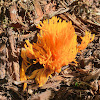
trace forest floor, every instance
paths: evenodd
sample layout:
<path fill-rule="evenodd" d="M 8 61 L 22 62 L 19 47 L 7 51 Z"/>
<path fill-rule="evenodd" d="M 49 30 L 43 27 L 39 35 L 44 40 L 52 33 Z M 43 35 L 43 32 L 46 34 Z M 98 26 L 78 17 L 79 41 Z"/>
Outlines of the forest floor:
<path fill-rule="evenodd" d="M 100 0 L 0 0 L 0 100 L 100 100 L 100 46 Z M 36 43 L 37 39 L 36 33 L 39 33 L 39 29 L 35 27 L 39 22 L 45 19 L 49 19 L 53 17 L 54 16 L 56 16 L 61 18 L 62 20 L 71 21 L 75 28 L 76 33 L 80 36 L 84 35 L 85 31 L 89 31 L 93 34 L 95 34 L 95 38 L 94 39 L 88 46 L 85 50 L 83 50 L 81 54 L 77 54 L 76 58 L 78 63 L 78 65 L 77 66 L 73 65 L 69 65 L 62 67 L 62 71 L 58 74 L 53 75 L 52 78 L 48 79 L 47 83 L 41 87 L 39 87 L 35 84 L 34 80 L 29 80 L 27 81 L 28 85 L 27 89 L 23 92 L 23 85 L 21 81 L 20 80 L 20 69 L 22 60 L 21 57 L 21 48 L 24 48 L 25 40 L 35 41 Z"/>

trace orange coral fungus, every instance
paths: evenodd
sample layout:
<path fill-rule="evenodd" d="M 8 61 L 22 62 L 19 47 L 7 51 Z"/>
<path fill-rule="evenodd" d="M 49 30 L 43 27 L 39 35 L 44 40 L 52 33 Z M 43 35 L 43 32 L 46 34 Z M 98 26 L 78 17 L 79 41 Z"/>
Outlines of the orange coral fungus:
<path fill-rule="evenodd" d="M 23 72 L 21 71 L 21 80 L 26 80 L 25 72 L 26 70 L 29 66 L 27 59 L 27 56 L 30 59 L 36 59 L 36 61 L 33 60 L 33 64 L 36 64 L 38 62 L 43 65 L 44 68 L 38 69 L 32 72 L 32 74 L 29 78 L 28 76 L 27 79 L 31 79 L 35 78 L 36 81 L 39 86 L 41 86 L 47 82 L 48 78 L 52 73 L 57 72 L 59 73 L 61 71 L 61 67 L 65 65 L 68 65 L 70 62 L 75 61 L 76 54 L 87 47 L 88 43 L 90 43 L 94 38 L 94 34 L 93 37 L 90 35 L 92 34 L 86 31 L 86 33 L 84 37 L 81 37 L 82 41 L 80 45 L 78 47 L 77 39 L 77 35 L 75 34 L 75 30 L 73 26 L 71 21 L 67 22 L 64 19 L 63 22 L 60 18 L 54 17 L 53 18 L 48 20 L 44 20 L 43 23 L 41 21 L 40 24 L 37 26 L 40 30 L 40 34 L 36 35 L 38 36 L 38 40 L 37 42 L 32 44 L 27 40 L 26 39 L 25 49 L 22 49 L 21 54 L 21 55 L 23 59 L 22 66 L 21 70 L 24 70 Z M 25 86 L 24 89 L 26 88 Z M 23 73 L 25 74 L 22 74 Z"/>
<path fill-rule="evenodd" d="M 90 42 L 92 42 L 95 36 L 94 33 L 92 37 L 91 38 L 91 33 L 87 31 L 85 32 L 85 36 L 80 38 L 82 39 L 81 45 L 78 46 L 79 50 L 79 51 L 85 49 Z"/>

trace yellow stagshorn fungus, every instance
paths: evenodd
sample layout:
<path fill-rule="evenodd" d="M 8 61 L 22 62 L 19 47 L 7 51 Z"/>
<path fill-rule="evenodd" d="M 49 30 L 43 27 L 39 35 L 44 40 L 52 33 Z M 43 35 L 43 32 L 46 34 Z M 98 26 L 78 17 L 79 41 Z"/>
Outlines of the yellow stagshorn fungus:
<path fill-rule="evenodd" d="M 77 53 L 86 48 L 89 43 L 93 40 L 95 35 L 91 36 L 91 33 L 86 31 L 86 33 L 84 37 L 80 37 L 82 40 L 81 44 L 78 46 L 77 40 L 77 36 L 75 32 L 75 30 L 73 26 L 71 21 L 67 22 L 64 19 L 63 22 L 60 18 L 54 17 L 52 17 L 52 18 L 48 20 L 44 20 L 43 23 L 41 21 L 40 24 L 36 27 L 40 29 L 40 34 L 37 35 L 38 39 L 36 43 L 31 44 L 28 40 L 26 40 L 25 49 L 22 49 L 21 52 L 21 56 L 23 59 L 21 68 L 20 73 L 20 80 L 23 81 L 27 80 L 28 79 L 35 79 L 37 83 L 40 87 L 44 85 L 47 81 L 49 76 L 51 76 L 52 73 L 57 72 L 59 73 L 61 71 L 61 67 L 65 65 L 67 65 L 73 61 L 76 61 L 75 58 L 77 54 Z M 34 64 L 36 64 L 38 62 L 43 65 L 44 68 L 38 69 L 32 72 L 32 75 L 29 77 L 26 76 L 25 73 L 27 69 L 31 64 L 29 65 L 30 62 L 27 61 L 27 58 L 32 59 L 33 59 L 33 65 Z M 24 83 L 24 91 L 25 89 L 28 83 Z M 35 58 L 36 60 L 35 62 L 34 60 Z"/>

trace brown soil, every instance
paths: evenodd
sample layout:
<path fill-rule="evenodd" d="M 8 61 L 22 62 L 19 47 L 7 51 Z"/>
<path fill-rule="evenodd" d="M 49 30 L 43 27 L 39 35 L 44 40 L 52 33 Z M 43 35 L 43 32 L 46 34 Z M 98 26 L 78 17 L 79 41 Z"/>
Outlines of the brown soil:
<path fill-rule="evenodd" d="M 100 100 L 100 46 L 100 0 L 0 0 L 0 100 Z M 62 69 L 61 73 L 57 74 L 57 73 L 50 78 L 45 85 L 40 88 L 35 84 L 34 80 L 27 80 L 28 86 L 25 92 L 22 88 L 23 84 L 20 81 L 20 74 L 19 72 L 22 60 L 20 55 L 21 51 L 21 48 L 23 48 L 26 39 L 30 40 L 30 42 L 36 42 L 37 38 L 36 33 L 40 32 L 38 31 L 40 30 L 36 28 L 36 26 L 41 20 L 52 18 L 50 17 L 57 16 L 64 20 L 68 21 L 72 21 L 76 31 L 77 36 L 83 36 L 85 31 L 87 30 L 91 32 L 93 34 L 95 34 L 95 38 L 93 42 L 91 42 L 85 50 L 83 50 L 82 54 L 77 54 L 77 62 L 79 62 L 77 66 L 70 64 L 67 66 L 62 67 Z M 38 64 L 34 66 L 41 66 Z M 31 70 L 33 70 L 32 67 Z"/>

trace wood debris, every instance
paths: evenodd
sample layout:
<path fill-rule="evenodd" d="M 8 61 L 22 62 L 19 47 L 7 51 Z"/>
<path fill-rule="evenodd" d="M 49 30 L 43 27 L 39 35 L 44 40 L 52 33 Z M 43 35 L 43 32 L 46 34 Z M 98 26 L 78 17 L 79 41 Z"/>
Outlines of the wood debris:
<path fill-rule="evenodd" d="M 12 0 L 5 1 L 7 0 L 1 0 L 0 3 L 0 100 L 17 99 L 22 100 L 32 100 L 63 100 L 61 99 L 66 100 L 66 98 L 69 100 L 75 99 L 78 100 L 82 99 L 82 100 L 86 99 L 87 100 L 99 100 L 100 98 L 100 1 L 98 0 L 14 0 L 10 1 Z M 86 30 L 92 32 L 90 33 L 95 34 L 95 38 L 93 42 L 89 44 L 87 48 L 80 54 L 77 54 L 77 55 L 76 59 L 78 63 L 76 64 L 73 62 L 68 65 L 63 67 L 61 72 L 60 74 L 54 73 L 44 86 L 40 88 L 36 85 L 34 80 L 32 80 L 20 81 L 20 69 L 22 61 L 22 59 L 20 55 L 21 51 L 22 50 L 20 49 L 24 47 L 25 41 L 26 39 L 30 41 L 31 43 L 34 42 L 32 41 L 37 42 L 37 33 L 39 33 L 39 29 L 37 28 L 37 24 L 41 21 L 46 20 L 44 19 L 49 19 L 54 16 L 59 16 L 62 20 L 71 21 L 75 28 L 76 34 L 79 36 L 84 36 Z M 38 68 L 42 66 L 38 64 L 35 66 L 32 65 L 29 70 L 28 68 L 26 74 L 30 74 L 36 67 Z M 28 85 L 26 91 L 22 92 L 22 85 L 25 81 Z M 81 43 L 81 39 L 79 38 L 76 40 L 80 43 Z"/>

